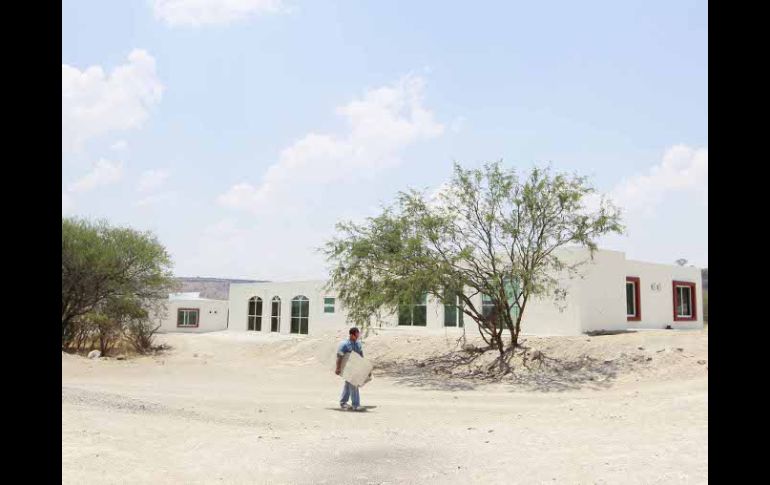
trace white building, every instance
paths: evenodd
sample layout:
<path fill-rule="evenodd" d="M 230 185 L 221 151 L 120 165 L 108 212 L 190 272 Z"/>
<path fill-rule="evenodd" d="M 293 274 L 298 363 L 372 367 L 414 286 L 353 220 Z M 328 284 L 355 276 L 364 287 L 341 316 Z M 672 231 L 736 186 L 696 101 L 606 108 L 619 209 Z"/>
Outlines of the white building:
<path fill-rule="evenodd" d="M 522 333 L 537 335 L 578 335 L 585 332 L 651 328 L 703 328 L 701 274 L 698 268 L 629 261 L 622 252 L 598 250 L 591 261 L 586 249 L 565 249 L 561 254 L 564 260 L 588 262 L 581 269 L 581 278 L 560 278 L 560 286 L 568 292 L 565 300 L 537 299 L 528 302 L 522 322 Z M 228 330 L 234 331 L 276 332 L 283 334 L 313 334 L 342 329 L 356 323 L 347 321 L 346 313 L 333 291 L 324 290 L 325 280 L 311 281 L 231 284 L 230 288 Z M 400 309 L 375 324 L 382 327 L 460 328 L 464 321 L 476 325 L 467 315 L 462 318 L 456 307 L 446 305 L 427 297 L 423 301 Z M 483 308 L 482 296 L 475 296 L 474 307 Z"/>
<path fill-rule="evenodd" d="M 161 316 L 161 326 L 158 333 L 178 332 L 189 333 L 218 331 L 227 329 L 228 309 L 228 301 L 201 298 L 199 293 L 171 293 L 168 300 L 164 302 L 165 314 Z"/>

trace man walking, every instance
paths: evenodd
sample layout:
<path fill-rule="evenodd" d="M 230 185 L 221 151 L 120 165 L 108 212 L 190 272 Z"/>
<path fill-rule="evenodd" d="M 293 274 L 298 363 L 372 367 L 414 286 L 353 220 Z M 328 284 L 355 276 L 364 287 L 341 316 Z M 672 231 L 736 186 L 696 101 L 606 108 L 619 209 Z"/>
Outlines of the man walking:
<path fill-rule="evenodd" d="M 363 353 L 361 344 L 358 340 L 360 331 L 357 327 L 352 327 L 349 331 L 349 338 L 340 343 L 337 350 L 336 369 L 335 373 L 340 376 L 341 370 L 341 365 L 345 355 L 351 352 L 356 352 L 363 358 Z M 344 384 L 343 391 L 340 400 L 340 406 L 343 410 L 348 408 L 348 399 L 352 397 L 352 411 L 358 411 L 360 406 L 360 397 L 358 387 L 346 381 Z"/>

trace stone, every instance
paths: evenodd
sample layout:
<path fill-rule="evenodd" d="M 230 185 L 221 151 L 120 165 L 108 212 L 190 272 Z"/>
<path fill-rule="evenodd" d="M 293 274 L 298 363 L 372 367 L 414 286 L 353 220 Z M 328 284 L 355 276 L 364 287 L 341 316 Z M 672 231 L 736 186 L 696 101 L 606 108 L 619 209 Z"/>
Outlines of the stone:
<path fill-rule="evenodd" d="M 87 356 L 90 359 L 96 359 L 100 358 L 101 354 L 102 353 L 98 350 L 93 350 L 89 352 Z"/>
<path fill-rule="evenodd" d="M 705 360 L 698 360 L 698 364 L 703 365 L 704 365 L 708 362 Z"/>

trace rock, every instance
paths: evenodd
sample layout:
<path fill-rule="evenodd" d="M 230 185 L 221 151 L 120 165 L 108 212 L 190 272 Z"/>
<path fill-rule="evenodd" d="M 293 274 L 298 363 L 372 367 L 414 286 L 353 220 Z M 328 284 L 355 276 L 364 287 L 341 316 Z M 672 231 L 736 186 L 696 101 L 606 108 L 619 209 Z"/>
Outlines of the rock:
<path fill-rule="evenodd" d="M 415 365 L 419 368 L 421 368 L 425 367 L 426 364 L 423 362 L 419 362 Z"/>
<path fill-rule="evenodd" d="M 197 358 L 198 356 L 197 352 L 196 354 L 195 352 L 193 355 L 194 358 Z"/>
<path fill-rule="evenodd" d="M 653 360 L 652 357 L 648 357 L 647 356 L 646 361 L 648 361 L 648 362 Z"/>
<path fill-rule="evenodd" d="M 98 350 L 93 350 L 89 352 L 87 356 L 90 359 L 97 359 L 101 356 L 101 352 Z"/>
<path fill-rule="evenodd" d="M 683 348 L 677 348 L 676 351 L 681 352 L 685 351 L 684 350 Z"/>
<path fill-rule="evenodd" d="M 119 356 L 115 359 L 120 360 L 125 360 L 126 358 L 127 357 L 122 355 L 120 356 Z"/>
<path fill-rule="evenodd" d="M 698 360 L 698 364 L 703 365 L 704 365 L 708 362 L 705 360 Z"/>
<path fill-rule="evenodd" d="M 638 347 L 638 350 L 642 351 L 645 350 L 644 347 L 640 347 L 642 346 Z"/>
<path fill-rule="evenodd" d="M 609 364 L 613 363 L 613 360 L 611 359 L 607 359 L 609 360 L 604 360 L 603 363 L 605 364 Z"/>

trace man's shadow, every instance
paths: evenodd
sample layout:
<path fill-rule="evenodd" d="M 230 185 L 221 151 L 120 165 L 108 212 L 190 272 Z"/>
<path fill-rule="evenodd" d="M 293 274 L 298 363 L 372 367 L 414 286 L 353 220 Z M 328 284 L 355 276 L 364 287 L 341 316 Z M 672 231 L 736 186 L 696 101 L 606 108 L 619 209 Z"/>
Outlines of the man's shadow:
<path fill-rule="evenodd" d="M 349 408 L 344 409 L 339 407 L 328 407 L 330 408 L 325 408 L 323 409 L 341 412 L 351 413 L 355 413 L 353 411 Z M 377 408 L 377 406 L 368 406 L 364 405 L 366 406 L 360 406 L 356 412 L 368 412 L 373 409 Z"/>

